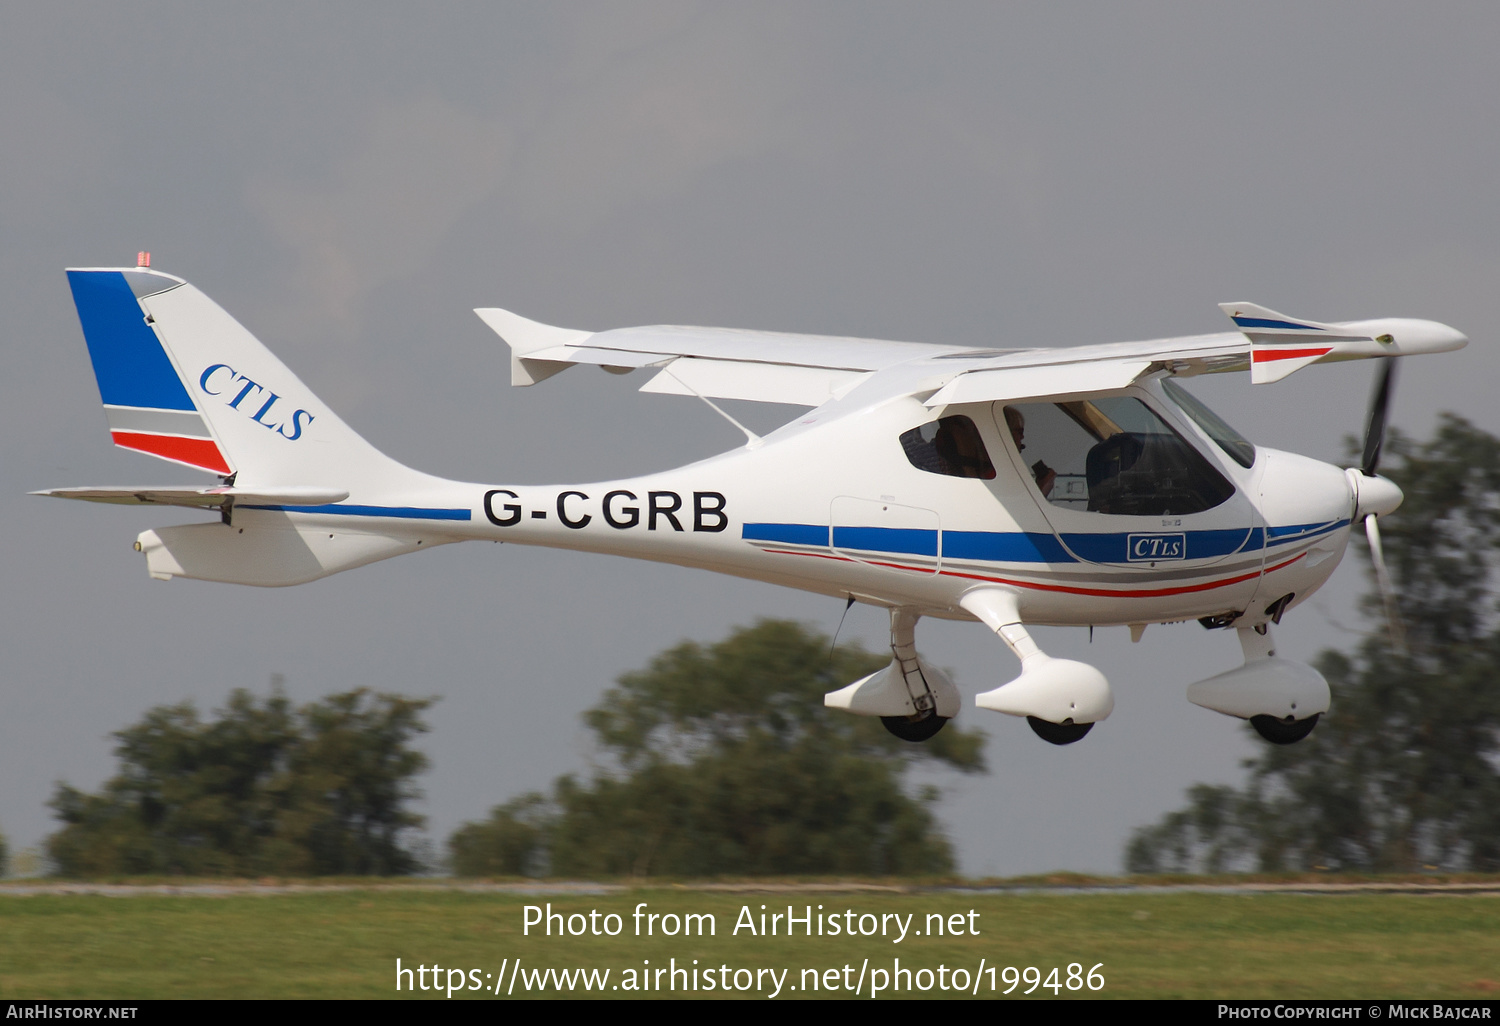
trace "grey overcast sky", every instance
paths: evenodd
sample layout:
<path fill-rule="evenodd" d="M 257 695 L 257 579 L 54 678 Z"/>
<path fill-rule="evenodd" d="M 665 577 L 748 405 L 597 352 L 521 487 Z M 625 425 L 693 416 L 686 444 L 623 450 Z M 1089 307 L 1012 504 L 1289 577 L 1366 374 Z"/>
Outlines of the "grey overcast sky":
<path fill-rule="evenodd" d="M 110 735 L 156 704 L 190 699 L 210 711 L 237 686 L 265 693 L 275 672 L 299 701 L 357 686 L 443 697 L 432 713 L 425 811 L 436 843 L 462 821 L 595 758 L 579 716 L 620 673 L 684 638 L 712 641 L 760 616 L 794 616 L 831 631 L 840 603 L 679 568 L 508 546 L 450 546 L 285 591 L 149 579 L 131 544 L 138 531 L 195 515 L 61 502 L 24 494 L 46 486 L 189 482 L 193 473 L 111 447 L 62 268 L 130 263 L 139 248 L 218 299 L 373 443 L 409 465 L 464 480 L 581 481 L 679 464 L 736 445 L 739 435 L 695 400 L 636 394 L 640 381 L 577 369 L 533 389 L 509 389 L 506 349 L 470 311 L 491 304 L 572 328 L 689 323 L 985 345 L 1067 345 L 1223 329 L 1218 301 L 1251 300 L 1307 318 L 1413 315 L 1452 323 L 1474 339 L 1465 353 L 1410 361 L 1393 408 L 1397 426 L 1423 436 L 1446 409 L 1500 432 L 1496 355 L 1488 328 L 1499 273 L 1500 7 L 1489 3 L 696 3 L 133 3 L 0 5 L 0 308 L 4 308 L 0 486 L 0 825 L 15 846 L 37 845 L 53 826 L 45 805 L 57 780 L 93 789 L 113 768 Z M 1134 646 L 1124 630 L 1041 632 L 1054 652 L 1097 663 L 1116 684 L 1117 712 L 1081 745 L 1052 749 L 1015 719 L 967 709 L 990 736 L 988 777 L 947 780 L 941 814 L 969 874 L 1117 869 L 1129 829 L 1158 817 L 1195 781 L 1235 781 L 1254 746 L 1238 723 L 1186 703 L 1185 685 L 1238 663 L 1235 639 L 1191 624 L 1153 628 Z M 1244 374 L 1200 381 L 1196 390 L 1257 442 L 1334 460 L 1361 426 L 1371 368 L 1344 364 L 1253 390 Z M 1363 552 L 1354 547 L 1336 579 L 1280 631 L 1282 652 L 1304 658 L 1357 640 Z M 923 622 L 919 643 L 971 695 L 1013 677 L 1016 663 L 982 626 Z M 844 636 L 884 645 L 883 614 L 857 606 Z"/>

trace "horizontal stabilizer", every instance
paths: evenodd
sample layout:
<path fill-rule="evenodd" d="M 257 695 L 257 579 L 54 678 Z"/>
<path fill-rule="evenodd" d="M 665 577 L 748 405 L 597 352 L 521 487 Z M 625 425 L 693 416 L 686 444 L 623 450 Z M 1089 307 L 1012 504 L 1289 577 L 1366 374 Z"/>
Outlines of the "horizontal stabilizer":
<path fill-rule="evenodd" d="M 189 488 L 171 486 L 167 487 L 111 488 L 78 487 L 36 491 L 30 494 L 106 503 L 167 505 L 200 508 L 221 507 L 231 501 L 241 504 L 270 505 L 320 505 L 340 502 L 348 498 L 349 492 L 342 489 L 296 486 L 273 489 L 255 489 L 224 486 Z"/>

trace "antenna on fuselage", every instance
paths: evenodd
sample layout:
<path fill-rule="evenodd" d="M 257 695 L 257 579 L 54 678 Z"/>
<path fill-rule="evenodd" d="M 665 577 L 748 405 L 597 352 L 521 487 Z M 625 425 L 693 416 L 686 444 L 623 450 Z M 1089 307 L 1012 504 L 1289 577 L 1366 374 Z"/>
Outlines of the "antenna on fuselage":
<path fill-rule="evenodd" d="M 851 593 L 847 598 L 846 605 L 834 634 L 830 647 L 829 658 L 832 658 L 836 645 L 837 639 L 849 610 L 856 601 L 854 596 Z"/>

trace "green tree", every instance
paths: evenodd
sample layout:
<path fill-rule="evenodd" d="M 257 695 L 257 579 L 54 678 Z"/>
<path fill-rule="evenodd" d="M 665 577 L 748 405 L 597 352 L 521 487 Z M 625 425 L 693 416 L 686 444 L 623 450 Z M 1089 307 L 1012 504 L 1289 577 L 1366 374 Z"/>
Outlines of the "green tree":
<path fill-rule="evenodd" d="M 449 841 L 450 861 L 460 876 L 544 876 L 547 867 L 546 856 L 547 833 L 554 815 L 553 805 L 541 794 L 529 793 L 493 808 L 487 820 L 467 823 L 452 834 Z"/>
<path fill-rule="evenodd" d="M 400 842 L 402 834 L 424 822 L 404 806 L 419 795 L 410 781 L 428 766 L 426 756 L 409 748 L 411 737 L 426 730 L 420 715 L 433 701 L 372 694 L 361 688 L 294 709 L 279 689 L 263 702 L 238 689 L 215 719 L 204 723 L 190 703 L 153 708 L 140 723 L 115 733 L 120 770 L 96 795 L 60 783 L 50 805 L 65 825 L 48 839 L 47 850 L 60 875 L 73 877 L 120 874 L 245 875 L 406 874 L 421 868 Z"/>
<path fill-rule="evenodd" d="M 925 745 L 895 740 L 877 720 L 824 709 L 823 694 L 884 666 L 890 658 L 847 646 L 829 657 L 829 639 L 792 622 L 765 620 L 709 647 L 687 642 L 657 656 L 646 670 L 626 674 L 584 718 L 611 764 L 585 781 L 569 775 L 557 780 L 550 796 L 531 794 L 496 808 L 488 820 L 463 826 L 449 841 L 453 866 L 459 874 L 550 872 L 559 875 L 750 875 L 814 873 L 937 874 L 952 871 L 952 851 L 930 812 L 937 791 L 926 787 L 914 798 L 903 787 L 907 766 L 922 759 L 967 772 L 983 771 L 982 735 L 949 726 Z"/>
<path fill-rule="evenodd" d="M 1380 525 L 1405 629 L 1406 649 L 1394 647 L 1384 628 L 1378 595 L 1368 596 L 1365 609 L 1378 628 L 1350 655 L 1325 651 L 1316 662 L 1333 689 L 1333 707 L 1309 739 L 1293 746 L 1268 748 L 1248 763 L 1249 779 L 1243 788 L 1198 786 L 1188 791 L 1188 806 L 1135 833 L 1125 851 L 1129 872 L 1253 869 L 1268 871 L 1316 868 L 1410 872 L 1426 867 L 1500 871 L 1500 590 L 1500 441 L 1459 418 L 1445 414 L 1434 439 L 1422 445 L 1395 434 L 1387 446 L 1394 457 L 1382 471 L 1402 487 L 1406 501 Z"/>
<path fill-rule="evenodd" d="M 9 874 L 9 851 L 7 841 L 4 834 L 0 832 L 0 879 Z"/>

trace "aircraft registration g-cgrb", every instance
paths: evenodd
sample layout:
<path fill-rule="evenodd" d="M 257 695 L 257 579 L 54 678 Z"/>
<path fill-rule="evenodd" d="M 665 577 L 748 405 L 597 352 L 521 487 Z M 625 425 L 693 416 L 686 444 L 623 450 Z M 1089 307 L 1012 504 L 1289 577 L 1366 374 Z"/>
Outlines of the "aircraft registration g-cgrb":
<path fill-rule="evenodd" d="M 68 271 L 114 443 L 219 475 L 209 487 L 67 488 L 37 494 L 115 503 L 151 503 L 216 509 L 215 521 L 143 532 L 136 542 L 151 575 L 266 586 L 294 585 L 420 548 L 473 539 L 578 549 L 676 563 L 883 606 L 890 610 L 892 663 L 826 696 L 827 706 L 881 719 L 894 734 L 915 742 L 932 736 L 961 706 L 956 686 L 917 653 L 913 632 L 921 616 L 982 621 L 1022 662 L 1017 679 L 976 696 L 976 705 L 1027 719 L 1037 734 L 1056 745 L 1076 741 L 1114 708 L 1110 686 L 1094 666 L 1043 654 L 1025 625 L 1129 625 L 1135 638 L 1150 623 L 1198 619 L 1205 627 L 1237 630 L 1245 665 L 1188 687 L 1190 701 L 1253 723 L 1270 742 L 1302 739 L 1330 704 L 1329 686 L 1312 667 L 1275 655 L 1269 627 L 1328 580 L 1344 553 L 1353 522 L 1364 520 L 1381 571 L 1377 517 L 1398 507 L 1402 492 L 1376 472 L 1395 357 L 1460 349 L 1468 340 L 1447 325 L 1405 318 L 1319 324 L 1242 302 L 1222 306 L 1238 330 L 1210 335 L 1060 349 L 991 349 L 678 326 L 583 331 L 546 326 L 496 308 L 475 312 L 510 345 L 512 385 L 531 386 L 576 364 L 656 371 L 641 391 L 804 405 L 810 412 L 740 448 L 675 470 L 592 484 L 461 483 L 403 467 L 367 444 L 230 315 L 185 280 L 140 267 Z M 1251 444 L 1176 382 L 1182 376 L 1250 369 L 1252 382 L 1272 382 L 1310 363 L 1384 357 L 1360 468 L 1349 470 Z"/>

